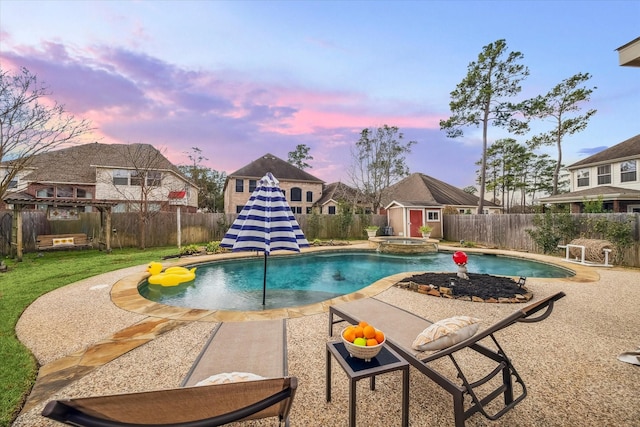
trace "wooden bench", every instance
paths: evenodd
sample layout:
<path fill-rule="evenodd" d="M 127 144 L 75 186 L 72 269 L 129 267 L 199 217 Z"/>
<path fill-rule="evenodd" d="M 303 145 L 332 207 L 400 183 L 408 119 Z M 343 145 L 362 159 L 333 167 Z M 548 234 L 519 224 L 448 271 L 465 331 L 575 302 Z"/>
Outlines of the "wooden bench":
<path fill-rule="evenodd" d="M 45 235 L 38 235 L 36 241 L 36 250 L 46 250 L 69 249 L 82 248 L 91 247 L 91 243 L 86 234 L 82 233 L 77 233 L 73 234 Z"/>

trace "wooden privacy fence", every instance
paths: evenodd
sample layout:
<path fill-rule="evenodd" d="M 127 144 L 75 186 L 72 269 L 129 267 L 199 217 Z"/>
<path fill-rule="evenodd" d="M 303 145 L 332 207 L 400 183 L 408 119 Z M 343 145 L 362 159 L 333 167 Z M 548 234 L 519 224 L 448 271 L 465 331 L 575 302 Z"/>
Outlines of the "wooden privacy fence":
<path fill-rule="evenodd" d="M 497 248 L 538 253 L 542 251 L 525 229 L 535 229 L 533 214 L 506 214 L 502 215 L 444 215 L 444 240 L 457 242 L 461 240 Z M 96 244 L 101 231 L 100 215 L 96 213 L 81 213 L 78 220 L 66 221 L 48 221 L 45 212 L 35 211 L 23 211 L 23 246 L 25 252 L 35 252 L 37 236 L 76 233 L 83 233 Z M 366 239 L 364 227 L 372 224 L 382 227 L 386 225 L 386 217 L 381 215 L 364 216 L 354 215 L 349 222 L 339 215 L 294 215 L 308 240 Z M 238 215 L 217 213 L 181 213 L 181 245 L 197 244 L 220 240 Z M 177 246 L 177 217 L 175 213 L 158 212 L 150 218 L 146 227 L 146 247 Z M 140 217 L 135 213 L 113 213 L 112 218 L 112 248 L 137 247 L 140 240 Z M 625 221 L 632 219 L 632 237 L 635 243 L 623 253 L 624 266 L 640 267 L 640 214 L 571 214 L 576 219 L 583 217 L 595 218 L 602 217 L 612 221 Z M 12 211 L 0 211 L 0 251 L 4 256 L 11 253 L 10 243 Z M 590 238 L 603 238 L 593 234 L 591 229 L 578 230 L 579 235 Z"/>
<path fill-rule="evenodd" d="M 36 252 L 37 236 L 77 233 L 84 233 L 97 247 L 102 225 L 99 213 L 80 213 L 78 220 L 64 220 L 51 221 L 47 219 L 45 211 L 22 211 L 23 228 L 23 247 L 25 252 Z M 340 223 L 344 221 L 340 215 L 294 215 L 308 240 L 319 239 L 366 239 L 365 226 L 372 224 L 382 226 L 386 226 L 386 217 L 380 215 L 354 216 L 348 226 Z M 208 213 L 181 213 L 181 245 L 198 244 L 221 240 L 225 233 L 236 218 L 238 214 Z M 177 246 L 177 217 L 175 213 L 159 212 L 154 214 L 148 219 L 145 229 L 145 247 Z M 140 216 L 135 213 L 112 213 L 112 248 L 135 247 L 139 245 L 140 237 Z M 11 253 L 10 243 L 12 211 L 0 211 L 0 252 L 4 255 Z"/>
<path fill-rule="evenodd" d="M 502 249 L 539 253 L 543 252 L 525 230 L 537 228 L 534 224 L 535 214 L 509 214 L 497 215 L 444 215 L 443 223 L 444 229 L 444 239 L 448 241 L 464 241 Z M 582 229 L 575 230 L 579 236 L 591 238 L 603 238 L 589 228 L 587 218 L 594 219 L 602 218 L 612 221 L 622 222 L 630 221 L 631 227 L 631 237 L 634 242 L 623 254 L 624 265 L 634 267 L 640 267 L 640 214 L 570 214 L 577 224 L 582 224 Z"/>

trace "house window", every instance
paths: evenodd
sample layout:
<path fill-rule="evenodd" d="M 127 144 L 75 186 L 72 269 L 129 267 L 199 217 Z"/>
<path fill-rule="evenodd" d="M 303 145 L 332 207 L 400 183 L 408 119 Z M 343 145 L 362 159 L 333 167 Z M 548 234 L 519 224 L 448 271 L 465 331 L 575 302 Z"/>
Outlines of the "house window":
<path fill-rule="evenodd" d="M 237 206 L 236 207 L 236 212 L 237 214 L 241 213 L 242 209 L 243 211 L 244 206 L 243 205 L 239 205 Z"/>
<path fill-rule="evenodd" d="M 585 187 L 589 186 L 589 170 L 587 169 L 582 169 L 577 171 L 577 186 L 580 187 Z"/>
<path fill-rule="evenodd" d="M 113 184 L 116 185 L 128 185 L 129 183 L 129 174 L 127 170 L 114 170 L 113 173 Z"/>
<path fill-rule="evenodd" d="M 633 182 L 637 180 L 637 168 L 635 160 L 628 161 L 622 162 L 620 166 L 620 170 L 621 182 Z"/>
<path fill-rule="evenodd" d="M 245 192 L 244 191 L 244 181 L 241 179 L 236 179 L 236 192 L 239 193 Z"/>
<path fill-rule="evenodd" d="M 9 182 L 8 189 L 13 189 L 17 188 L 18 184 L 18 181 L 16 180 L 12 180 Z"/>
<path fill-rule="evenodd" d="M 302 212 L 302 208 L 299 206 L 295 207 L 291 207 L 292 213 L 297 214 L 301 214 Z"/>
<path fill-rule="evenodd" d="M 249 191 L 250 193 L 254 192 L 257 186 L 257 180 L 249 180 Z"/>
<path fill-rule="evenodd" d="M 36 192 L 36 197 L 41 198 L 53 198 L 54 196 L 54 190 L 51 186 L 50 188 L 45 188 L 41 189 Z"/>
<path fill-rule="evenodd" d="M 294 202 L 298 202 L 302 201 L 302 191 L 301 189 L 297 187 L 293 187 L 290 191 L 290 200 Z"/>
<path fill-rule="evenodd" d="M 56 189 L 56 197 L 59 198 L 73 198 L 73 188 L 70 186 L 58 186 Z"/>
<path fill-rule="evenodd" d="M 307 207 L 306 210 L 306 214 L 312 214 L 312 207 Z"/>
<path fill-rule="evenodd" d="M 119 203 L 112 207 L 112 212 L 115 213 L 125 213 L 127 210 L 127 205 L 123 203 Z"/>
<path fill-rule="evenodd" d="M 610 184 L 611 182 L 611 165 L 602 165 L 604 166 L 599 166 L 597 169 L 598 176 L 597 181 L 598 181 L 598 185 L 603 185 Z"/>
<path fill-rule="evenodd" d="M 439 211 L 427 211 L 427 220 L 430 221 L 439 221 Z"/>
<path fill-rule="evenodd" d="M 336 207 L 334 206 L 329 206 L 328 209 L 328 214 L 333 215 L 337 214 L 336 213 Z"/>
<path fill-rule="evenodd" d="M 143 174 L 137 171 L 131 171 L 130 174 L 130 185 L 135 186 L 142 186 L 142 184 Z"/>
<path fill-rule="evenodd" d="M 93 197 L 92 193 L 80 188 L 77 188 L 76 191 L 76 197 L 82 199 L 92 199 Z"/>
<path fill-rule="evenodd" d="M 306 194 L 306 201 L 309 202 L 313 202 L 313 192 L 311 191 L 307 191 Z"/>
<path fill-rule="evenodd" d="M 149 186 L 159 186 L 161 185 L 162 177 L 162 173 L 158 171 L 148 171 L 146 175 L 146 185 Z"/>

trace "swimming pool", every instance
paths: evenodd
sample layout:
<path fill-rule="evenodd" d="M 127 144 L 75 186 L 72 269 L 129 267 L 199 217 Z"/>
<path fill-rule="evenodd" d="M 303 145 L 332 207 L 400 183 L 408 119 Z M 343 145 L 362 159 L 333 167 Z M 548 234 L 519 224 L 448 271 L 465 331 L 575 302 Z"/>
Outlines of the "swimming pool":
<path fill-rule="evenodd" d="M 149 300 L 167 305 L 212 310 L 257 310 L 299 306 L 327 300 L 357 291 L 384 277 L 403 272 L 416 271 L 441 271 L 457 273 L 457 266 L 452 262 L 452 253 L 444 252 L 409 256 L 386 254 L 369 251 L 335 251 L 270 257 L 267 264 L 267 279 L 266 304 L 262 306 L 263 268 L 263 257 L 218 261 L 197 265 L 196 280 L 178 286 L 168 287 L 149 285 L 145 280 L 138 288 L 141 295 Z M 469 260 L 467 266 L 469 272 L 498 275 L 555 278 L 573 276 L 572 271 L 545 263 L 509 257 L 490 255 L 468 254 Z"/>

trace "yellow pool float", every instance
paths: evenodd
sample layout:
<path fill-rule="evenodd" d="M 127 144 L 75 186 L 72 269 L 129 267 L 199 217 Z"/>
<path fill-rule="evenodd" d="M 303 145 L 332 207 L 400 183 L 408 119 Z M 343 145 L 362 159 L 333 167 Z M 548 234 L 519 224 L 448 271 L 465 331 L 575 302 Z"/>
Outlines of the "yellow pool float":
<path fill-rule="evenodd" d="M 194 280 L 196 268 L 188 269 L 184 267 L 170 267 L 163 271 L 162 272 L 163 267 L 161 263 L 155 262 L 150 262 L 146 269 L 151 275 L 148 279 L 149 284 L 165 286 L 174 286 Z"/>

